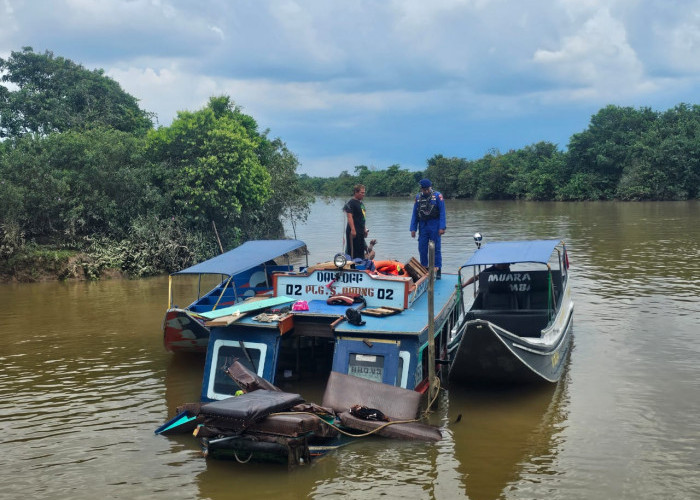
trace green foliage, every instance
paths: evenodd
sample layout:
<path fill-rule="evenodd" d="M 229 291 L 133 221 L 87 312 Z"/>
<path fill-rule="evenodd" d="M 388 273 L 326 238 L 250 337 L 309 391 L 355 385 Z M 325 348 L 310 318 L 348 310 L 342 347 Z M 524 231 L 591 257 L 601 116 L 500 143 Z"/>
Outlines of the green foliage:
<path fill-rule="evenodd" d="M 8 210 L 3 210 L 0 222 L 13 222 L 19 224 L 28 237 L 56 240 L 75 240 L 88 235 L 100 234 L 113 238 L 122 238 L 131 220 L 139 214 L 160 209 L 165 202 L 149 181 L 150 171 L 143 158 L 141 138 L 112 129 L 96 128 L 85 131 L 70 131 L 45 137 L 26 136 L 13 141 L 0 164 L 0 173 L 3 180 L 0 189 L 10 200 Z"/>
<path fill-rule="evenodd" d="M 256 209 L 252 209 L 243 213 L 243 228 L 246 228 L 246 233 L 243 237 L 247 239 L 269 237 L 283 237 L 283 230 L 280 218 L 289 220 L 293 228 L 296 237 L 296 224 L 307 220 L 310 205 L 314 198 L 297 177 L 296 171 L 299 165 L 298 159 L 279 138 L 270 141 L 265 135 L 261 141 L 258 150 L 261 164 L 265 166 L 271 178 L 271 196 L 267 201 Z M 279 214 L 275 218 L 272 214 Z"/>
<path fill-rule="evenodd" d="M 417 190 L 416 183 L 422 177 L 430 178 L 435 188 L 448 198 L 555 200 L 671 200 L 696 199 L 700 194 L 700 106 L 681 104 L 660 114 L 647 108 L 636 109 L 627 107 L 607 106 L 594 115 L 588 128 L 572 136 L 567 152 L 560 151 L 556 145 L 548 142 L 541 142 L 503 154 L 493 149 L 481 158 L 473 161 L 436 155 L 429 159 L 425 172 L 407 172 L 395 164 L 383 171 L 361 166 L 356 167 L 354 176 L 345 171 L 334 179 L 304 177 L 301 181 L 308 190 L 318 194 L 350 196 L 353 185 L 360 182 L 366 185 L 368 196 L 400 196 Z M 401 184 L 391 183 L 401 173 Z"/>
<path fill-rule="evenodd" d="M 25 235 L 21 230 L 18 224 L 13 222 L 9 222 L 0 225 L 0 260 L 6 260 L 23 251 L 26 243 Z"/>
<path fill-rule="evenodd" d="M 631 148 L 629 160 L 625 164 L 623 174 L 616 193 L 618 198 L 624 200 L 682 200 L 697 197 L 700 177 L 700 107 L 681 104 L 675 108 L 662 113 L 654 124 Z"/>
<path fill-rule="evenodd" d="M 658 115 L 649 108 L 634 109 L 630 107 L 620 107 L 609 105 L 592 117 L 588 129 L 571 137 L 568 148 L 569 171 L 573 173 L 586 173 L 591 183 L 590 190 L 585 196 L 589 199 L 611 199 L 615 197 L 615 192 L 634 144 L 640 139 L 653 124 Z"/>
<path fill-rule="evenodd" d="M 207 107 L 197 112 L 180 112 L 170 127 L 164 127 L 149 133 L 147 149 L 153 162 L 160 163 L 158 184 L 184 218 L 184 222 L 189 228 L 201 230 L 212 223 L 216 224 L 225 248 L 238 243 L 242 228 L 244 235 L 251 227 L 237 228 L 269 200 L 272 194 L 270 173 L 261 163 L 257 152 L 263 138 L 255 133 L 256 126 L 254 120 L 244 115 L 228 98 L 211 98 Z"/>
<path fill-rule="evenodd" d="M 101 238 L 93 240 L 86 251 L 88 257 L 81 262 L 86 275 L 93 279 L 99 278 L 106 269 L 120 269 L 132 277 L 141 277 L 173 272 L 191 265 L 200 260 L 203 256 L 210 257 L 218 253 L 216 242 L 209 234 L 188 231 L 177 218 L 161 219 L 151 216 L 139 216 L 130 225 L 127 237 L 119 241 L 114 241 Z"/>
<path fill-rule="evenodd" d="M 82 251 L 61 274 L 65 277 L 81 274 L 98 278 L 106 268 L 118 268 L 135 277 L 174 270 L 219 253 L 215 227 L 226 249 L 248 238 L 282 237 L 282 218 L 289 218 L 294 224 L 307 218 L 311 196 L 297 177 L 298 160 L 280 139 L 268 139 L 251 116 L 243 114 L 228 96 L 212 97 L 204 109 L 194 112 L 181 112 L 171 126 L 153 130 L 150 114 L 139 110 L 136 99 L 126 93 L 100 70 L 92 71 L 52 53 L 36 54 L 29 46 L 0 61 L 0 74 L 8 87 L 0 85 L 0 149 L 0 257 L 3 262 L 48 262 L 31 249 L 37 243 Z"/>
<path fill-rule="evenodd" d="M 379 170 L 362 165 L 355 167 L 356 176 L 349 176 L 345 177 L 343 185 L 343 195 L 352 195 L 355 184 L 361 184 L 366 185 L 367 196 L 401 196 L 410 195 L 415 189 L 415 185 L 414 174 L 406 170 L 402 170 L 399 165 L 391 165 L 385 170 Z"/>
<path fill-rule="evenodd" d="M 1 80 L 15 85 L 18 89 L 11 91 L 5 87 L 0 87 L 0 137 L 14 138 L 29 134 L 45 135 L 58 132 L 104 126 L 129 133 L 142 135 L 152 127 L 151 114 L 141 110 L 136 99 L 122 90 L 118 83 L 105 75 L 103 70 L 90 71 L 67 59 L 56 57 L 49 50 L 42 54 L 34 53 L 32 47 L 24 47 L 21 52 L 13 51 L 8 59 L 0 59 L 0 73 L 4 73 Z"/>
<path fill-rule="evenodd" d="M 352 196 L 354 186 L 358 184 L 366 185 L 367 196 L 405 196 L 410 195 L 417 191 L 418 180 L 422 178 L 422 173 L 401 169 L 399 165 L 391 165 L 385 171 L 363 165 L 354 167 L 355 175 L 351 175 L 345 170 L 336 178 L 328 178 L 310 177 L 305 174 L 298 177 L 298 181 L 305 192 L 328 196 Z"/>
<path fill-rule="evenodd" d="M 447 198 L 456 197 L 459 189 L 459 173 L 467 167 L 468 163 L 466 159 L 460 158 L 447 158 L 441 155 L 436 155 L 427 161 L 428 165 L 425 173 L 425 177 L 429 178 L 434 185 L 439 187 L 440 192 Z M 415 191 L 415 183 L 413 187 Z"/>

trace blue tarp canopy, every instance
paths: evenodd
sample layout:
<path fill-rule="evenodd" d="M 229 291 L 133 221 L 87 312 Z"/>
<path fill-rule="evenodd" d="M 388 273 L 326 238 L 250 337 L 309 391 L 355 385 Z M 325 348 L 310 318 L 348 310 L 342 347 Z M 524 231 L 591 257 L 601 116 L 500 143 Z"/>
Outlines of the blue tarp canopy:
<path fill-rule="evenodd" d="M 246 242 L 232 250 L 180 271 L 173 273 L 173 275 L 184 274 L 219 274 L 233 276 L 297 249 L 304 247 L 305 243 L 300 240 L 255 240 Z"/>
<path fill-rule="evenodd" d="M 491 242 L 485 244 L 472 255 L 462 267 L 483 265 L 523 263 L 527 262 L 547 264 L 556 246 L 564 242 L 558 240 L 535 240 Z"/>

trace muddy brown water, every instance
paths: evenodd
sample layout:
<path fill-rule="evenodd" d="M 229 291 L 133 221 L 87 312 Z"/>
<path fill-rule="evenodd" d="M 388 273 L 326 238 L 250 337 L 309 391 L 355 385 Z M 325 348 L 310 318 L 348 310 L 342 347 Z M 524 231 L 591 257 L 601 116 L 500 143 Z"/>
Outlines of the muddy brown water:
<path fill-rule="evenodd" d="M 0 498 L 169 498 L 224 499 L 235 498 L 382 498 L 493 499 L 700 498 L 700 203 L 586 203 L 464 202 L 448 200 L 448 229 L 443 241 L 444 273 L 459 266 L 473 249 L 472 234 L 479 230 L 486 240 L 563 237 L 569 247 L 575 312 L 573 350 L 563 379 L 555 386 L 513 391 L 468 391 L 450 388 L 442 392 L 430 422 L 441 427 L 445 438 L 435 445 L 368 438 L 333 452 L 313 464 L 290 471 L 281 467 L 204 460 L 192 436 L 156 437 L 153 432 L 183 402 L 199 400 L 202 356 L 174 356 L 163 351 L 160 327 L 167 300 L 167 277 L 82 283 L 0 284 L 0 431 Z M 404 260 L 418 252 L 408 230 L 411 200 L 366 199 L 369 235 L 378 239 L 377 258 Z M 298 237 L 309 244 L 311 262 L 326 260 L 342 247 L 342 200 L 317 201 L 307 223 L 296 228 Z M 322 388 L 318 381 L 302 381 L 288 386 L 313 401 L 321 400 Z M 182 283 L 175 290 L 176 299 L 186 296 L 191 284 Z"/>

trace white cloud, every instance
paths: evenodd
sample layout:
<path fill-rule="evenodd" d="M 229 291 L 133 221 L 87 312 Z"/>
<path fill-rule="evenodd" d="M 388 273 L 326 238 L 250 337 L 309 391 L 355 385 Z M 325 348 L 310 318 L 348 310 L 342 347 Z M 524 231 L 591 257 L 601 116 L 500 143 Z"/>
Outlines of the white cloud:
<path fill-rule="evenodd" d="M 583 113 L 583 121 L 605 104 L 646 105 L 698 101 L 700 67 L 700 0 L 677 0 L 671 9 L 665 0 L 570 0 L 514 2 L 507 0 L 411 0 L 332 2 L 325 0 L 254 0 L 185 2 L 180 0 L 31 0 L 2 0 L 0 7 L 0 58 L 29 44 L 38 52 L 48 50 L 91 68 L 102 68 L 140 101 L 142 108 L 158 113 L 160 125 L 168 125 L 178 110 L 199 110 L 212 95 L 227 94 L 266 129 L 295 145 L 305 166 L 375 164 L 382 168 L 400 156 L 402 162 L 424 165 L 426 149 L 439 148 L 435 153 L 472 148 L 480 154 L 491 145 L 519 144 L 519 137 L 537 137 L 529 123 L 543 123 L 542 116 L 565 116 L 572 112 Z M 500 136 L 473 138 L 489 122 L 488 133 Z M 473 134 L 465 139 L 459 127 L 469 128 Z M 445 137 L 461 137 L 460 142 L 448 143 Z"/>
<path fill-rule="evenodd" d="M 109 71 L 107 75 L 119 82 L 124 90 L 140 99 L 140 106 L 147 111 L 157 113 L 159 125 L 169 125 L 176 115 L 177 111 L 194 110 L 201 109 L 211 96 L 219 94 L 216 83 L 213 79 L 203 76 L 193 77 L 180 71 L 176 64 L 170 67 L 157 69 L 150 67 L 131 67 L 124 69 L 114 69 Z"/>
<path fill-rule="evenodd" d="M 210 26 L 209 29 L 217 35 L 222 41 L 225 40 L 225 36 L 224 31 L 220 28 L 216 26 Z"/>
<path fill-rule="evenodd" d="M 671 70 L 684 74 L 695 73 L 700 71 L 700 28 L 700 2 L 698 2 L 693 9 L 689 9 L 689 12 L 684 12 L 683 20 L 676 25 L 670 26 L 665 26 L 659 23 L 654 23 L 654 34 L 665 48 L 665 62 Z"/>
<path fill-rule="evenodd" d="M 590 15 L 580 26 L 576 32 L 564 37 L 559 48 L 555 50 L 539 49 L 534 53 L 533 61 L 544 68 L 559 81 L 572 89 L 568 94 L 572 99 L 595 98 L 603 99 L 630 92 L 639 93 L 653 91 L 656 84 L 645 76 L 644 68 L 635 51 L 628 42 L 625 25 L 619 20 L 614 18 L 607 8 L 601 8 Z"/>

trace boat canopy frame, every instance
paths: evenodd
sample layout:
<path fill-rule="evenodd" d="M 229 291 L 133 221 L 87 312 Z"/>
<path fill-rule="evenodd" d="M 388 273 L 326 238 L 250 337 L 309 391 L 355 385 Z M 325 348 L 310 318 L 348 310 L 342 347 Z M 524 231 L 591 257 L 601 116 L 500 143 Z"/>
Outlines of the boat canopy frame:
<path fill-rule="evenodd" d="M 562 272 L 562 279 L 566 279 L 565 273 L 568 268 L 568 259 L 565 242 L 561 239 L 547 239 L 545 240 L 521 240 L 489 242 L 478 248 L 458 270 L 459 283 L 462 283 L 462 270 L 467 267 L 473 267 L 475 278 L 481 271 L 483 266 L 489 266 L 499 264 L 509 264 L 532 263 L 546 265 L 548 273 L 548 310 L 551 314 L 554 309 L 555 298 L 552 283 L 552 270 L 549 262 L 554 252 L 557 252 L 559 268 Z M 474 293 L 476 293 L 476 280 L 474 280 Z M 462 310 L 464 310 L 464 304 L 462 300 Z"/>
<path fill-rule="evenodd" d="M 306 247 L 306 243 L 301 240 L 291 239 L 280 239 L 278 240 L 256 240 L 248 241 L 233 249 L 205 261 L 173 273 L 169 275 L 169 290 L 168 294 L 169 308 L 172 307 L 172 282 L 173 276 L 187 274 L 191 275 L 195 274 L 199 275 L 197 297 L 201 299 L 201 277 L 205 274 L 215 274 L 227 277 L 226 287 L 234 276 L 266 263 L 279 257 L 286 256 L 288 265 L 290 265 L 290 253 Z M 224 287 L 218 300 L 214 307 L 216 307 L 224 292 Z M 306 265 L 308 268 L 308 254 L 306 251 Z M 237 299 L 238 297 L 234 287 L 234 293 Z"/>

